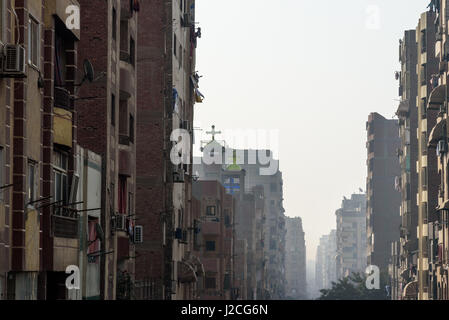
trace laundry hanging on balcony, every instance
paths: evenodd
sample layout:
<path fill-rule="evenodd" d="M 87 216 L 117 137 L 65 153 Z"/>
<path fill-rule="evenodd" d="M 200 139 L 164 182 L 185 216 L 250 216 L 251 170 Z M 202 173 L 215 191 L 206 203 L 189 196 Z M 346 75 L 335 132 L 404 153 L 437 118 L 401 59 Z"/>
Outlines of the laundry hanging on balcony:
<path fill-rule="evenodd" d="M 134 11 L 139 12 L 140 12 L 140 5 L 139 0 L 133 0 L 133 4 L 132 6 Z"/>
<path fill-rule="evenodd" d="M 204 96 L 198 89 L 195 89 L 195 101 L 198 103 L 202 103 L 205 97 Z"/>
<path fill-rule="evenodd" d="M 173 88 L 173 109 L 174 113 L 179 113 L 179 96 L 177 91 L 176 88 Z"/>

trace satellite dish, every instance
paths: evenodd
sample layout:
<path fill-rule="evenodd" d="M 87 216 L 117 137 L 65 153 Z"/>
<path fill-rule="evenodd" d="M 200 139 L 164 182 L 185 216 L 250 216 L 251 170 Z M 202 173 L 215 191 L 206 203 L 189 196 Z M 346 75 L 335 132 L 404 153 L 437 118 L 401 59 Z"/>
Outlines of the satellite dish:
<path fill-rule="evenodd" d="M 399 80 L 400 76 L 400 73 L 399 72 L 395 72 L 395 79 L 398 80 Z"/>
<path fill-rule="evenodd" d="M 84 61 L 84 77 L 83 81 L 87 79 L 89 82 L 93 82 L 94 78 L 94 70 L 91 62 L 87 59 L 85 60 Z"/>

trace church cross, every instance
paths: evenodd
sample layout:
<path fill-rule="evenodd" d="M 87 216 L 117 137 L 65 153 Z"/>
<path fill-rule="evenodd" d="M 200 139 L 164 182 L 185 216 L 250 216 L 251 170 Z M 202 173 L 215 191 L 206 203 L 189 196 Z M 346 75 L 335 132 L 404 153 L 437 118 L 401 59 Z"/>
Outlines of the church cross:
<path fill-rule="evenodd" d="M 219 131 L 216 131 L 215 129 L 215 125 L 212 125 L 212 131 L 209 131 L 205 133 L 208 134 L 212 135 L 212 139 L 214 142 L 215 138 L 216 133 L 217 134 L 221 134 L 223 132 Z"/>

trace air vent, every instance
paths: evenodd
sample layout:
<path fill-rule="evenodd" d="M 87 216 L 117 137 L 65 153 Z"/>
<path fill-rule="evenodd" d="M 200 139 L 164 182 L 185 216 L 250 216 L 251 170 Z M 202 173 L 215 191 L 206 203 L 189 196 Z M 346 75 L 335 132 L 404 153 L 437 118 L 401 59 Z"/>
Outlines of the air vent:
<path fill-rule="evenodd" d="M 134 229 L 134 242 L 135 244 L 139 244 L 143 243 L 143 226 L 135 226 Z"/>

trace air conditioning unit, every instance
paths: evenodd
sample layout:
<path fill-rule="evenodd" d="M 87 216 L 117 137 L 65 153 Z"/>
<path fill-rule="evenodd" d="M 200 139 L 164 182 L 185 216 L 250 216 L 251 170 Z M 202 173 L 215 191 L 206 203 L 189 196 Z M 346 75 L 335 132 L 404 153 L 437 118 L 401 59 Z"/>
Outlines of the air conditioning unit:
<path fill-rule="evenodd" d="M 143 226 L 135 226 L 134 229 L 134 242 L 135 244 L 139 244 L 143 243 Z"/>
<path fill-rule="evenodd" d="M 448 152 L 448 146 L 447 141 L 444 140 L 440 140 L 437 145 L 437 150 L 436 148 L 437 155 L 438 157 Z"/>
<path fill-rule="evenodd" d="M 119 231 L 126 231 L 126 216 L 122 214 L 119 214 L 115 216 L 115 229 Z"/>
<path fill-rule="evenodd" d="M 26 64 L 25 51 L 24 47 L 20 45 L 14 45 L 8 44 L 4 46 L 2 69 L 1 72 L 4 77 L 25 77 L 25 68 Z"/>

